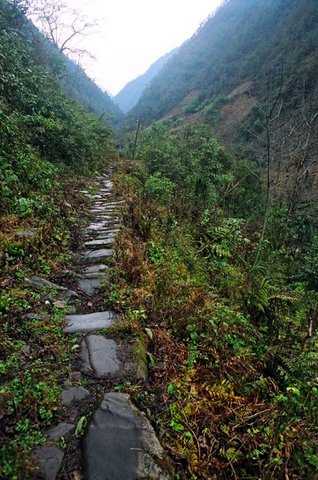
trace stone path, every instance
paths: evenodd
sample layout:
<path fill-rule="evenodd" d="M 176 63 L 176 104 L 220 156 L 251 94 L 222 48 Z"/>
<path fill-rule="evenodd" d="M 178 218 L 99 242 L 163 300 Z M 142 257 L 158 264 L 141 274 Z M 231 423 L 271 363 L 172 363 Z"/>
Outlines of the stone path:
<path fill-rule="evenodd" d="M 42 478 L 49 480 L 71 478 L 93 480 L 166 480 L 170 478 L 163 467 L 164 461 L 164 452 L 149 421 L 132 403 L 129 396 L 113 391 L 111 386 L 126 379 L 137 382 L 145 378 L 145 365 L 140 365 L 140 361 L 134 353 L 136 346 L 133 339 L 128 337 L 125 341 L 118 334 L 120 330 L 120 318 L 115 312 L 104 310 L 87 312 L 80 309 L 74 314 L 65 317 L 65 334 L 74 336 L 74 340 L 78 346 L 78 353 L 74 359 L 74 370 L 70 375 L 71 381 L 67 382 L 62 393 L 61 402 L 69 418 L 47 431 L 47 443 L 35 452 Z M 112 182 L 109 174 L 98 178 L 98 192 L 92 195 L 87 191 L 82 191 L 91 201 L 89 225 L 84 229 L 83 250 L 78 254 L 77 293 L 72 292 L 77 299 L 77 304 L 87 305 L 87 299 L 93 307 L 96 299 L 107 286 L 111 267 L 114 261 L 114 246 L 120 223 L 122 202 L 115 198 L 112 189 Z M 79 460 L 73 470 L 71 459 L 60 446 L 73 436 L 80 436 L 84 433 L 83 442 L 77 442 L 75 454 Z M 97 399 L 97 406 L 87 414 L 87 403 L 91 401 Z M 32 279 L 34 284 L 39 284 L 38 279 Z M 78 302 L 78 291 L 79 297 L 82 303 Z"/>

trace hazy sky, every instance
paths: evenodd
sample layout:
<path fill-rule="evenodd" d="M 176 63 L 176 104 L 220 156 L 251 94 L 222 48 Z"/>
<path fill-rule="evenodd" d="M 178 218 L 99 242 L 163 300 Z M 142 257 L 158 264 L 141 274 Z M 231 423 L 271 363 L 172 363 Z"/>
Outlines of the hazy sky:
<path fill-rule="evenodd" d="M 68 5 L 84 13 L 91 18 L 96 18 L 99 22 L 96 32 L 82 41 L 84 46 L 97 58 L 93 61 L 85 61 L 85 66 L 88 74 L 102 87 L 113 94 L 117 93 L 128 81 L 143 73 L 150 65 L 162 55 L 179 45 L 193 34 L 203 20 L 220 4 L 223 0 L 64 0 Z"/>

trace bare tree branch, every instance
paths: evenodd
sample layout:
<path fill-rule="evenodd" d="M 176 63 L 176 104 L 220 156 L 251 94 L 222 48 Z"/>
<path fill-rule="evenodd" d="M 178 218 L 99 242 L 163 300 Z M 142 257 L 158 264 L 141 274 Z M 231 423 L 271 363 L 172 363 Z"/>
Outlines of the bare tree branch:
<path fill-rule="evenodd" d="M 97 26 L 97 21 L 90 21 L 78 11 L 70 9 L 67 5 L 60 0 L 29 0 L 28 14 L 37 26 L 38 25 L 44 35 L 58 48 L 61 53 L 68 53 L 81 57 L 87 54 L 90 58 L 94 58 L 89 52 L 84 49 L 78 48 L 74 42 L 78 37 L 82 37 L 92 33 L 93 28 Z"/>

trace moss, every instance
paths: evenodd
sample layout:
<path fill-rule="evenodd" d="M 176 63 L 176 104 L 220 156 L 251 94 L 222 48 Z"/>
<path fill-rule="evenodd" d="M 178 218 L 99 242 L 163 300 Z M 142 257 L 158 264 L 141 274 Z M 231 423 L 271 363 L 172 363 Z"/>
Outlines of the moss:
<path fill-rule="evenodd" d="M 137 378 L 141 380 L 146 381 L 148 377 L 148 364 L 147 360 L 148 342 L 146 335 L 140 334 L 134 342 L 133 349 L 133 357 L 136 364 L 136 374 Z"/>

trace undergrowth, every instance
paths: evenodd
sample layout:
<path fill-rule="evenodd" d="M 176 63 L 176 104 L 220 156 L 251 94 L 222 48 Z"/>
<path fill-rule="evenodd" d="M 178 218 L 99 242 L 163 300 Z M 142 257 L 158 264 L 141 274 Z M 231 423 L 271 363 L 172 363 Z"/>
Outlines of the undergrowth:
<path fill-rule="evenodd" d="M 291 216 L 282 204 L 272 203 L 264 239 L 262 235 L 264 197 L 261 182 L 252 164 L 228 156 L 205 127 L 188 127 L 172 132 L 158 123 L 144 132 L 138 148 L 136 162 L 124 161 L 116 179 L 117 188 L 127 201 L 125 226 L 118 243 L 118 261 L 111 299 L 127 318 L 132 318 L 136 329 L 146 329 L 153 342 L 148 354 L 150 373 L 149 388 L 136 396 L 137 402 L 150 413 L 165 447 L 170 453 L 176 468 L 176 478 L 188 479 L 286 479 L 315 478 L 318 472 L 317 437 L 318 416 L 317 403 L 317 239 L 314 219 L 297 212 Z"/>
<path fill-rule="evenodd" d="M 70 373 L 70 356 L 73 345 L 71 340 L 63 332 L 65 314 L 69 311 L 68 302 L 61 297 L 61 293 L 52 289 L 35 289 L 28 281 L 33 275 L 53 279 L 60 276 L 62 270 L 67 270 L 71 259 L 70 252 L 76 245 L 77 240 L 76 236 L 79 214 L 83 206 L 81 198 L 75 191 L 83 184 L 80 179 L 59 177 L 59 189 L 51 189 L 49 197 L 44 196 L 40 199 L 43 207 L 40 212 L 24 213 L 20 215 L 8 214 L 0 216 L 0 260 L 1 264 L 0 285 L 0 333 L 1 341 L 0 364 L 0 477 L 7 479 L 27 479 L 36 477 L 35 469 L 34 449 L 46 442 L 46 431 L 58 421 L 62 414 L 60 396 L 62 385 Z"/>
<path fill-rule="evenodd" d="M 60 396 L 61 386 L 69 374 L 69 358 L 73 343 L 63 333 L 63 320 L 68 307 L 55 291 L 39 291 L 27 282 L 34 275 L 54 280 L 69 266 L 71 249 L 77 247 L 76 228 L 82 208 L 78 190 L 89 182 L 83 176 L 104 170 L 113 152 L 112 132 L 103 122 L 64 95 L 59 85 L 65 67 L 59 56 L 54 60 L 47 50 L 48 46 L 27 20 L 19 6 L 22 2 L 0 0 L 0 344 L 0 478 L 13 480 L 35 478 L 33 453 L 35 448 L 44 442 L 46 432 L 60 417 Z"/>

